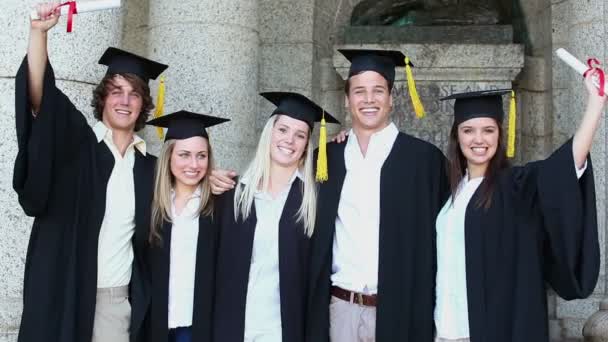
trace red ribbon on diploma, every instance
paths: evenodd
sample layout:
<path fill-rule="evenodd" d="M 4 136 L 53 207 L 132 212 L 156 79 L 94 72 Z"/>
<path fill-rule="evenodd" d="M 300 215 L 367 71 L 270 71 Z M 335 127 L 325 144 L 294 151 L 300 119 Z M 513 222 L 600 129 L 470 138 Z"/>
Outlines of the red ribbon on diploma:
<path fill-rule="evenodd" d="M 78 13 L 77 11 L 76 2 L 74 1 L 69 1 L 59 5 L 58 8 L 64 6 L 68 6 L 67 28 L 68 33 L 72 32 L 73 20 L 73 15 Z"/>
<path fill-rule="evenodd" d="M 599 94 L 600 96 L 604 96 L 605 92 L 605 74 L 603 70 L 599 67 L 600 63 L 596 58 L 592 58 L 588 59 L 587 63 L 589 67 L 585 72 L 582 77 L 587 77 L 588 73 L 592 71 L 597 70 L 599 77 Z M 596 66 L 593 65 L 595 64 Z"/>

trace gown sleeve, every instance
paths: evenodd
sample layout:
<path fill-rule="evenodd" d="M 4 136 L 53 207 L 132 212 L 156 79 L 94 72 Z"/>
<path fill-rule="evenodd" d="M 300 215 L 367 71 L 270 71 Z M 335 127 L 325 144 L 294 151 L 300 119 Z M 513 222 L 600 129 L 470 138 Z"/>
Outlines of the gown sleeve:
<path fill-rule="evenodd" d="M 593 169 L 590 156 L 587 161 L 587 168 L 578 179 L 572 149 L 572 138 L 545 160 L 531 163 L 513 172 L 514 183 L 522 194 L 522 201 L 528 201 L 540 214 L 540 221 L 542 225 L 544 263 L 543 263 L 545 278 L 559 296 L 567 300 L 587 297 L 593 292 L 598 278 L 600 263 L 600 259 Z"/>
<path fill-rule="evenodd" d="M 84 117 L 64 94 L 56 87 L 54 73 L 51 65 L 47 62 L 43 84 L 43 95 L 39 112 L 34 118 L 29 100 L 28 79 L 28 65 L 26 56 L 23 61 L 16 76 L 15 93 L 15 115 L 18 151 L 14 166 L 13 187 L 17 193 L 20 204 L 28 216 L 41 216 L 45 214 L 51 190 L 58 171 L 62 166 L 73 161 L 77 153 L 78 147 L 87 130 L 91 130 Z"/>
<path fill-rule="evenodd" d="M 546 237 L 545 250 L 545 269 L 547 280 L 559 295 L 565 299 L 583 298 L 589 296 L 594 289 L 597 282 L 600 265 L 600 252 L 599 247 L 594 179 L 591 157 L 587 161 L 587 169 L 578 180 L 572 150 L 572 141 L 571 139 L 547 159 L 539 164 L 538 177 L 538 199 Z"/>

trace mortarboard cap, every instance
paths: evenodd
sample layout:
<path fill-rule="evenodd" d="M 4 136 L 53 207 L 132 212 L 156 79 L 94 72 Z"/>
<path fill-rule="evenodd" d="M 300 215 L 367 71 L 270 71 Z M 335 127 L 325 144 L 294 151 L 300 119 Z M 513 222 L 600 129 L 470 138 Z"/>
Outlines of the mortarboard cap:
<path fill-rule="evenodd" d="M 151 79 L 156 79 L 168 66 L 117 48 L 109 47 L 104 53 L 100 59 L 99 64 L 108 66 L 107 74 L 130 73 L 134 74 L 141 78 L 146 84 Z"/>
<path fill-rule="evenodd" d="M 167 114 L 151 120 L 146 123 L 148 125 L 167 128 L 167 132 L 165 136 L 165 141 L 171 139 L 185 139 L 197 136 L 208 138 L 206 128 L 226 122 L 231 120 L 203 114 L 194 113 L 183 110 L 173 113 Z"/>
<path fill-rule="evenodd" d="M 501 123 L 504 119 L 503 100 L 503 95 L 507 94 L 511 94 L 507 140 L 507 156 L 513 157 L 515 152 L 515 143 L 516 111 L 515 95 L 513 89 L 499 89 L 497 90 L 488 90 L 453 94 L 440 99 L 443 100 L 455 100 L 454 107 L 454 125 L 458 125 L 466 121 L 474 118 L 487 117 L 492 118 Z"/>
<path fill-rule="evenodd" d="M 512 92 L 511 89 L 501 89 L 499 90 L 488 90 L 453 94 L 443 98 L 440 100 L 455 100 L 454 105 L 454 124 L 458 125 L 465 121 L 473 118 L 486 117 L 490 117 L 500 122 L 504 119 L 503 100 L 502 95 Z"/>
<path fill-rule="evenodd" d="M 348 60 L 351 62 L 348 78 L 366 71 L 375 71 L 382 75 L 387 81 L 390 89 L 392 89 L 395 78 L 395 67 L 402 67 L 406 65 L 406 57 L 401 51 L 389 50 L 375 50 L 339 49 L 338 51 Z"/>
<path fill-rule="evenodd" d="M 271 116 L 277 114 L 282 114 L 306 122 L 312 130 L 315 122 L 320 122 L 324 117 L 326 122 L 340 124 L 340 122 L 318 105 L 306 97 L 300 94 L 291 92 L 266 92 L 259 94 L 278 107 L 272 112 Z"/>

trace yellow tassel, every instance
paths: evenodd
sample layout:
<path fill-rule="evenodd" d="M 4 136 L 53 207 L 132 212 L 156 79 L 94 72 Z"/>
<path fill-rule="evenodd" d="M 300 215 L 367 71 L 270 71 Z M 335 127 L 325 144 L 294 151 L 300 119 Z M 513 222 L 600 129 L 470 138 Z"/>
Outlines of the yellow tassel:
<path fill-rule="evenodd" d="M 316 174 L 316 180 L 319 182 L 323 182 L 328 180 L 328 175 L 327 154 L 326 147 L 327 139 L 326 124 L 324 116 L 324 112 L 321 122 L 319 138 L 318 154 Z"/>
<path fill-rule="evenodd" d="M 516 105 L 515 92 L 511 90 L 511 97 L 509 109 L 509 115 L 507 143 L 507 157 L 512 158 L 515 156 L 515 149 L 516 127 Z"/>
<path fill-rule="evenodd" d="M 165 85 L 165 81 L 164 76 L 161 76 L 160 81 L 158 88 L 157 98 L 157 102 L 155 107 L 154 118 L 157 118 L 163 115 L 164 109 L 164 101 Z M 164 139 L 164 132 L 162 127 L 157 127 L 157 133 L 159 137 L 160 141 Z"/>
<path fill-rule="evenodd" d="M 406 66 L 405 67 L 407 81 L 408 89 L 414 109 L 417 118 L 423 118 L 426 114 L 422 103 L 419 97 L 415 84 L 412 71 L 410 65 L 410 61 L 409 57 L 406 57 L 405 62 Z"/>

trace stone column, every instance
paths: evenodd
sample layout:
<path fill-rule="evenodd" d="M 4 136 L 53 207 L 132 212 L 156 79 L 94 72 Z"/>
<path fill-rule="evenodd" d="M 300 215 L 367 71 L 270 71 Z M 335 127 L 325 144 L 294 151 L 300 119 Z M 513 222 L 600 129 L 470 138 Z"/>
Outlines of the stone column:
<path fill-rule="evenodd" d="M 5 0 L 3 4 L 3 19 L 0 24 L 0 46 L 4 47 L 0 51 L 0 132 L 2 139 L 0 146 L 0 204 L 2 211 L 0 218 L 0 304 L 0 342 L 16 342 L 22 307 L 22 289 L 25 258 L 32 220 L 25 216 L 17 201 L 17 197 L 12 188 L 13 165 L 17 149 L 14 116 L 14 77 L 27 49 L 29 29 L 29 12 L 35 1 Z M 75 16 L 73 33 L 66 33 L 66 21 L 63 17 L 59 23 L 49 34 L 49 58 L 54 67 L 58 85 L 83 112 L 89 121 L 93 120 L 90 104 L 93 87 L 103 75 L 106 70 L 97 64 L 97 60 L 108 46 L 120 46 L 122 27 L 122 9 Z"/>
<path fill-rule="evenodd" d="M 258 73 L 259 39 L 257 9 L 257 0 L 185 0 L 175 1 L 149 0 L 150 14 L 148 32 L 148 57 L 165 62 L 170 66 L 166 73 L 165 112 L 183 109 L 230 118 L 231 122 L 210 129 L 210 135 L 218 166 L 242 170 L 251 157 L 257 141 L 255 126 L 259 98 L 258 93 Z"/>
<path fill-rule="evenodd" d="M 593 295 L 585 301 L 586 305 L 577 310 L 573 310 L 567 303 L 558 303 L 558 314 L 561 310 L 564 316 L 582 317 L 581 321 L 573 320 L 565 324 L 575 325 L 579 334 L 581 326 L 585 342 L 608 342 L 608 306 L 606 268 L 606 199 L 606 163 L 608 156 L 608 150 L 606 146 L 607 135 L 604 117 L 595 136 L 592 152 L 596 191 L 599 235 L 602 261 L 599 280 Z M 607 56 L 606 52 L 608 35 L 606 29 L 608 25 L 608 4 L 601 0 L 592 0 L 583 2 L 569 0 L 562 3 L 556 3 L 552 5 L 554 36 L 554 48 L 564 47 L 580 59 L 595 57 L 599 59 L 605 67 Z M 555 137 L 563 140 L 563 135 L 574 133 L 573 122 L 579 122 L 586 100 L 586 93 L 580 77 L 570 70 L 564 71 L 560 61 L 560 66 L 554 65 L 554 89 L 559 86 L 558 92 L 554 92 L 554 104 L 556 115 L 555 124 L 562 124 L 557 130 L 562 134 Z M 599 311 L 592 314 L 599 306 Z"/>

